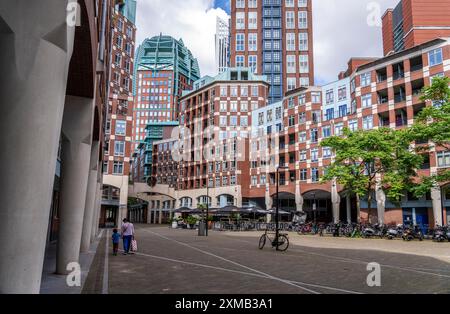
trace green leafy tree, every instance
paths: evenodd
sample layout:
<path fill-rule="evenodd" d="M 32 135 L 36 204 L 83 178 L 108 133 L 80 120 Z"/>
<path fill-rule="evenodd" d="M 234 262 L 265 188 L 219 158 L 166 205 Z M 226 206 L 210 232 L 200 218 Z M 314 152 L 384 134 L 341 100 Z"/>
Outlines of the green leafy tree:
<path fill-rule="evenodd" d="M 432 85 L 423 89 L 422 101 L 430 101 L 434 105 L 424 108 L 418 115 L 414 125 L 409 131 L 410 141 L 426 142 L 431 141 L 434 145 L 418 145 L 415 150 L 419 153 L 429 153 L 433 146 L 437 149 L 441 149 L 450 150 L 450 78 L 446 77 L 441 78 L 435 77 L 432 82 Z M 414 186 L 412 190 L 418 197 L 423 196 L 435 186 L 442 182 L 446 182 L 450 181 L 450 169 L 441 170 L 436 174 L 429 176 L 422 176 L 419 183 Z"/>
<path fill-rule="evenodd" d="M 369 220 L 371 216 L 373 196 L 379 184 L 388 198 L 395 202 L 399 202 L 404 193 L 412 184 L 412 179 L 416 174 L 415 169 L 419 168 L 423 162 L 423 158 L 410 149 L 410 141 L 408 133 L 404 130 L 394 130 L 387 128 L 381 128 L 367 131 L 360 130 L 355 132 L 345 129 L 343 136 L 336 136 L 323 140 L 320 146 L 333 148 L 335 155 L 335 160 L 326 170 L 322 183 L 334 180 L 344 187 L 348 194 L 356 195 L 358 216 L 361 208 L 360 201 L 364 197 L 368 203 Z"/>

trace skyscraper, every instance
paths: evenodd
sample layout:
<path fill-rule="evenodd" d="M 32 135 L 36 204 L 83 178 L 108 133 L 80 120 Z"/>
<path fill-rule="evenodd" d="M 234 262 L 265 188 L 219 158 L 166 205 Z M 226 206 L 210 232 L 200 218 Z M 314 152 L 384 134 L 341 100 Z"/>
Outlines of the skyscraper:
<path fill-rule="evenodd" d="M 232 67 L 249 67 L 256 73 L 266 75 L 271 85 L 269 103 L 281 100 L 286 92 L 302 86 L 314 85 L 313 43 L 312 0 L 231 0 L 231 57 L 230 62 Z"/>
<path fill-rule="evenodd" d="M 219 74 L 225 72 L 230 65 L 230 31 L 229 24 L 225 21 L 217 17 L 216 29 L 215 42 L 216 66 Z"/>
<path fill-rule="evenodd" d="M 200 71 L 198 63 L 191 52 L 184 44 L 182 40 L 177 40 L 169 36 L 165 36 L 161 35 L 152 38 L 144 40 L 137 50 L 135 73 L 134 77 L 136 78 L 133 89 L 135 98 L 133 137 L 135 144 L 142 143 L 146 136 L 145 128 L 148 123 L 176 121 L 178 116 L 178 97 L 180 97 L 183 90 L 191 90 L 194 81 L 200 79 Z"/>

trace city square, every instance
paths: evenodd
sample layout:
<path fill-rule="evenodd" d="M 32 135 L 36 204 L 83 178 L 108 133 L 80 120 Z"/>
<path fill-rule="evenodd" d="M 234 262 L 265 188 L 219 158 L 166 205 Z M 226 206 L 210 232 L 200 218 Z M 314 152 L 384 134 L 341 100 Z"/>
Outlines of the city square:
<path fill-rule="evenodd" d="M 95 259 L 99 260 L 92 269 L 83 288 L 83 293 L 131 293 L 168 294 L 317 294 L 415 293 L 445 294 L 450 292 L 450 256 L 448 245 L 428 242 L 423 243 L 369 239 L 323 238 L 312 236 L 299 236 L 294 233 L 290 234 L 291 245 L 286 252 L 280 253 L 267 247 L 263 250 L 258 249 L 259 232 L 210 232 L 208 237 L 198 237 L 196 230 L 171 229 L 166 226 L 137 225 L 136 230 L 136 237 L 139 243 L 139 251 L 132 255 L 111 256 L 111 250 L 106 256 L 104 246 L 109 238 L 104 235 Z M 367 278 L 370 272 L 367 268 L 368 263 L 379 263 L 381 267 L 381 286 L 368 287 Z M 104 263 L 108 263 L 107 281 L 103 277 Z"/>
<path fill-rule="evenodd" d="M 179 299 L 176 308 L 206 307 L 207 295 L 354 294 L 450 294 L 450 0 L 349 0 L 342 8 L 337 0 L 0 0 L 0 107 L 0 147 L 0 200 L 0 294 L 86 295 L 91 294 L 202 295 L 206 300 Z"/>

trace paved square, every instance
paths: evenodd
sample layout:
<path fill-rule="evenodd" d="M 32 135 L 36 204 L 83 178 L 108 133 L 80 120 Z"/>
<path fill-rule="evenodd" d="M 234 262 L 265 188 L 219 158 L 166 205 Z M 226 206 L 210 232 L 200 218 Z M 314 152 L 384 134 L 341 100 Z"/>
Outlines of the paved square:
<path fill-rule="evenodd" d="M 121 293 L 184 294 L 188 293 L 201 294 L 266 294 L 378 293 L 450 293 L 450 243 L 414 242 L 408 243 L 401 241 L 351 239 L 290 235 L 291 245 L 287 252 L 281 253 L 267 247 L 263 250 L 258 250 L 258 240 L 261 232 L 238 233 L 210 232 L 209 237 L 199 237 L 196 230 L 176 230 L 165 227 L 153 227 L 146 225 L 137 225 L 136 230 L 139 249 L 138 254 L 127 256 L 112 256 L 111 244 L 106 255 L 106 239 L 110 241 L 110 230 L 105 234 L 84 288 L 84 293 Z M 368 287 L 366 280 L 369 272 L 366 268 L 370 262 L 380 263 L 381 267 L 381 287 Z M 105 273 L 105 262 L 108 268 Z"/>

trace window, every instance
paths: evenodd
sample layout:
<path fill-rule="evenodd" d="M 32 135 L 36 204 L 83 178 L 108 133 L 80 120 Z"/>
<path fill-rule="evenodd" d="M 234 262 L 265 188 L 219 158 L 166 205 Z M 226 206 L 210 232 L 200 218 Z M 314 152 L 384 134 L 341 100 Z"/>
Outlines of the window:
<path fill-rule="evenodd" d="M 251 72 L 256 73 L 257 73 L 257 56 L 255 55 L 250 55 L 248 58 L 248 66 L 251 70 Z"/>
<path fill-rule="evenodd" d="M 118 135 L 126 135 L 126 121 L 120 120 L 116 120 L 116 125 L 115 134 Z"/>
<path fill-rule="evenodd" d="M 241 116 L 240 119 L 240 125 L 244 127 L 248 126 L 248 117 L 244 116 Z"/>
<path fill-rule="evenodd" d="M 324 126 L 322 129 L 323 134 L 323 138 L 326 138 L 331 137 L 331 127 L 329 126 Z"/>
<path fill-rule="evenodd" d="M 363 117 L 363 128 L 364 130 L 368 130 L 373 129 L 373 116 L 371 115 L 369 116 Z"/>
<path fill-rule="evenodd" d="M 362 96 L 362 106 L 363 108 L 367 108 L 372 106 L 372 96 L 371 94 L 367 94 Z"/>
<path fill-rule="evenodd" d="M 335 135 L 337 136 L 341 136 L 343 133 L 343 124 L 341 123 L 337 124 L 335 126 Z"/>
<path fill-rule="evenodd" d="M 221 127 L 226 127 L 227 125 L 227 117 L 225 116 L 220 116 L 220 120 L 219 122 Z"/>
<path fill-rule="evenodd" d="M 295 51 L 296 47 L 295 46 L 295 33 L 287 33 L 286 36 L 286 50 L 289 51 Z"/>
<path fill-rule="evenodd" d="M 256 97 L 259 96 L 258 86 L 252 86 L 252 97 Z"/>
<path fill-rule="evenodd" d="M 319 149 L 317 148 L 315 148 L 311 150 L 311 161 L 313 162 L 317 162 L 319 159 Z"/>
<path fill-rule="evenodd" d="M 296 88 L 296 78 L 287 78 L 287 89 L 288 91 L 293 90 Z"/>
<path fill-rule="evenodd" d="M 300 73 L 309 73 L 309 59 L 308 55 L 300 55 L 299 59 L 301 60 L 299 62 L 300 66 Z"/>
<path fill-rule="evenodd" d="M 307 181 L 307 169 L 301 169 L 300 172 L 300 181 Z"/>
<path fill-rule="evenodd" d="M 348 123 L 348 128 L 351 129 L 349 130 L 353 132 L 357 130 L 358 128 L 358 122 L 355 118 L 355 120 L 350 120 Z"/>
<path fill-rule="evenodd" d="M 251 179 L 251 185 L 253 186 L 257 186 L 257 176 L 252 176 Z"/>
<path fill-rule="evenodd" d="M 445 167 L 450 167 L 450 151 L 444 151 L 446 152 L 441 152 L 437 153 L 437 159 L 438 167 L 442 168 Z"/>
<path fill-rule="evenodd" d="M 249 33 L 248 36 L 248 50 L 251 51 L 257 51 L 257 34 L 255 33 Z"/>
<path fill-rule="evenodd" d="M 295 27 L 295 12 L 293 11 L 287 11 L 286 14 L 286 29 L 294 29 Z"/>
<path fill-rule="evenodd" d="M 277 107 L 276 110 L 276 115 L 275 119 L 278 120 L 282 118 L 282 111 L 281 107 Z"/>
<path fill-rule="evenodd" d="M 248 0 L 248 7 L 251 8 L 257 8 L 257 1 L 259 0 Z"/>
<path fill-rule="evenodd" d="M 114 161 L 113 166 L 113 174 L 123 174 L 123 162 Z"/>
<path fill-rule="evenodd" d="M 316 129 L 312 129 L 310 132 L 311 138 L 311 142 L 313 143 L 317 143 L 318 139 L 318 129 L 314 128 Z"/>
<path fill-rule="evenodd" d="M 116 65 L 120 67 L 121 63 L 122 55 L 121 57 L 121 53 L 120 55 L 119 53 L 115 55 L 115 57 L 114 61 Z"/>
<path fill-rule="evenodd" d="M 368 73 L 361 74 L 360 77 L 361 81 L 361 85 L 362 87 L 369 86 L 371 83 L 371 72 L 366 72 Z"/>
<path fill-rule="evenodd" d="M 338 101 L 341 101 L 346 99 L 347 97 L 347 88 L 345 86 L 338 88 Z"/>
<path fill-rule="evenodd" d="M 244 56 L 238 55 L 236 57 L 236 66 L 239 67 L 245 67 Z"/>
<path fill-rule="evenodd" d="M 236 15 L 236 29 L 245 29 L 245 13 L 243 12 L 237 12 Z"/>
<path fill-rule="evenodd" d="M 307 0 L 298 0 L 298 7 L 307 7 Z"/>
<path fill-rule="evenodd" d="M 311 171 L 311 178 L 312 182 L 318 182 L 320 179 L 319 172 L 318 168 L 312 168 Z"/>
<path fill-rule="evenodd" d="M 285 0 L 285 6 L 288 7 L 294 7 L 294 0 Z"/>
<path fill-rule="evenodd" d="M 306 94 L 301 94 L 298 99 L 299 105 L 305 105 L 306 103 Z"/>
<path fill-rule="evenodd" d="M 298 16 L 298 28 L 301 29 L 305 29 L 309 26 L 308 25 L 307 11 L 299 11 Z"/>
<path fill-rule="evenodd" d="M 289 127 L 291 127 L 295 125 L 295 117 L 296 116 L 292 115 L 290 117 L 289 115 L 288 124 L 289 122 Z"/>
<path fill-rule="evenodd" d="M 334 103 L 334 90 L 332 89 L 326 91 L 326 104 L 330 104 Z"/>
<path fill-rule="evenodd" d="M 301 77 L 300 80 L 300 86 L 305 87 L 309 86 L 309 77 Z"/>
<path fill-rule="evenodd" d="M 220 89 L 220 96 L 222 97 L 226 97 L 227 95 L 227 88 L 226 86 L 222 86 Z"/>
<path fill-rule="evenodd" d="M 356 88 L 356 83 L 355 79 L 352 79 L 350 85 L 350 92 L 353 93 L 355 92 Z"/>
<path fill-rule="evenodd" d="M 230 112 L 237 112 L 237 106 L 238 108 L 237 103 L 236 101 L 232 101 L 230 104 Z"/>
<path fill-rule="evenodd" d="M 115 141 L 115 147 L 114 152 L 115 156 L 124 156 L 125 150 L 125 142 L 121 141 Z"/>
<path fill-rule="evenodd" d="M 236 51 L 244 51 L 245 49 L 245 35 L 243 34 L 236 34 Z"/>
<path fill-rule="evenodd" d="M 331 148 L 327 147 L 324 147 L 323 150 L 323 158 L 330 158 L 332 157 L 332 153 Z"/>
<path fill-rule="evenodd" d="M 302 51 L 308 51 L 308 33 L 299 33 L 299 50 Z"/>
<path fill-rule="evenodd" d="M 237 86 L 232 86 L 230 90 L 231 92 L 231 97 L 237 97 L 238 95 L 238 90 Z"/>
<path fill-rule="evenodd" d="M 232 177 L 231 175 L 230 185 L 236 185 L 236 177 L 234 174 Z"/>
<path fill-rule="evenodd" d="M 257 12 L 249 12 L 248 17 L 248 29 L 257 29 Z"/>
<path fill-rule="evenodd" d="M 241 102 L 240 106 L 241 112 L 248 112 L 248 102 Z"/>
<path fill-rule="evenodd" d="M 287 73 L 296 73 L 296 56 L 294 55 L 287 55 Z"/>
<path fill-rule="evenodd" d="M 220 112 L 227 112 L 228 108 L 227 110 L 227 102 L 220 102 Z"/>
<path fill-rule="evenodd" d="M 306 150 L 302 150 L 301 152 L 300 150 L 300 161 L 306 161 L 307 159 L 307 152 Z"/>
<path fill-rule="evenodd" d="M 302 124 L 306 123 L 306 114 L 305 112 L 301 112 L 300 114 L 299 112 L 299 124 Z"/>
<path fill-rule="evenodd" d="M 429 64 L 430 66 L 434 66 L 443 62 L 442 48 L 438 48 L 440 49 L 436 49 L 429 52 Z"/>
<path fill-rule="evenodd" d="M 299 135 L 299 142 L 302 143 L 306 142 L 306 137 L 307 139 L 306 132 L 300 132 Z"/>

